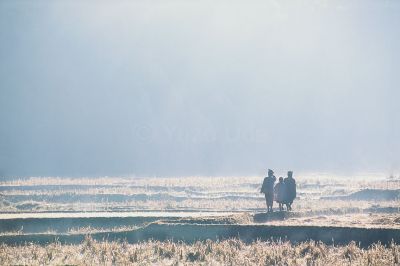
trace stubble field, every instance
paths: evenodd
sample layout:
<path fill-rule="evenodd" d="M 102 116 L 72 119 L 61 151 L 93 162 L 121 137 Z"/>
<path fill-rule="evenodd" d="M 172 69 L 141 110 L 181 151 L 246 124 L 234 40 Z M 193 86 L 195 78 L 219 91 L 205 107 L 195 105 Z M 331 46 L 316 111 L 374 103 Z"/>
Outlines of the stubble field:
<path fill-rule="evenodd" d="M 399 263 L 400 224 L 400 177 L 334 177 L 315 175 L 296 178 L 298 186 L 298 197 L 295 201 L 292 212 L 277 212 L 266 214 L 263 195 L 259 193 L 262 177 L 219 177 L 151 178 L 34 178 L 0 182 L 0 264 L 171 264 L 233 264 L 237 265 L 264 264 L 299 265 L 341 265 L 345 264 L 360 265 L 391 265 Z"/>

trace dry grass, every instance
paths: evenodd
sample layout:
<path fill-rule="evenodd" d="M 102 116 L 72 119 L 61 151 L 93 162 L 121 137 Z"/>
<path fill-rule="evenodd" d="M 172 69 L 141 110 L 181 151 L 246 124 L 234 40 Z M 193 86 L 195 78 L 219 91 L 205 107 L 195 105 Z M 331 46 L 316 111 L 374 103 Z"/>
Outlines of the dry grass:
<path fill-rule="evenodd" d="M 17 246 L 0 245 L 0 265 L 12 265 L 16 264 L 35 265 L 58 265 L 62 264 L 79 265 L 180 265 L 305 265 L 400 265 L 400 246 L 393 244 L 388 247 L 376 243 L 368 249 L 362 249 L 354 243 L 344 246 L 328 246 L 322 243 L 312 241 L 293 245 L 289 242 L 264 242 L 258 241 L 248 244 L 235 239 L 216 242 L 211 241 L 199 242 L 192 244 L 152 241 L 135 244 L 129 244 L 125 242 L 109 242 L 105 241 L 99 242 L 87 238 L 80 245 L 63 245 L 59 243 L 54 243 L 44 246 L 29 244 Z"/>
<path fill-rule="evenodd" d="M 137 244 L 130 244 L 123 242 L 98 242 L 88 238 L 79 245 L 63 245 L 59 243 L 52 243 L 46 246 L 27 244 L 20 246 L 0 245 L 0 265 L 61 265 L 67 264 L 78 265 L 200 265 L 385 265 L 400 265 L 400 246 L 393 244 L 387 248 L 378 243 L 367 249 L 362 249 L 354 243 L 344 246 L 328 246 L 322 243 L 309 242 L 297 244 L 286 242 L 264 242 L 258 241 L 248 244 L 235 240 L 197 242 L 193 244 L 150 241 Z M 51 177 L 6 181 L 0 182 L 0 186 L 35 186 L 29 189 L 16 187 L 1 191 L 0 196 L 0 212 L 51 211 L 100 211 L 163 210 L 224 211 L 263 212 L 265 208 L 264 196 L 259 193 L 262 177 L 233 177 L 142 178 L 96 178 L 64 179 Z M 400 178 L 337 178 L 312 176 L 310 177 L 296 177 L 299 197 L 294 204 L 294 210 L 308 215 L 282 221 L 269 223 L 292 224 L 322 224 L 356 226 L 360 224 L 364 226 L 397 228 L 400 226 L 399 213 L 385 214 L 362 214 L 363 210 L 373 207 L 383 208 L 400 206 L 399 201 L 379 201 L 321 200 L 320 197 L 331 195 L 345 195 L 358 190 L 368 188 L 400 189 Z M 108 231 L 121 231 L 137 228 L 133 225 L 125 227 L 101 228 L 82 227 L 69 229 L 68 234 L 88 233 Z M 236 223 L 251 223 L 250 215 L 243 215 Z M 24 234 L 22 230 L 2 233 L 15 235 Z M 39 187 L 56 184 L 56 187 Z M 131 196 L 146 195 L 135 198 Z M 119 197 L 127 200 L 116 200 Z"/>
<path fill-rule="evenodd" d="M 105 232 L 120 232 L 136 230 L 141 227 L 137 226 L 132 226 L 134 225 L 130 226 L 118 226 L 110 228 L 94 228 L 89 226 L 83 227 L 73 227 L 68 229 L 68 234 L 89 234 Z"/>
<path fill-rule="evenodd" d="M 272 225 L 289 226 L 305 226 L 303 225 L 311 226 L 315 225 L 322 226 L 330 226 L 351 227 L 374 228 L 383 228 L 400 229 L 400 214 L 396 213 L 395 214 L 383 213 L 351 213 L 353 214 L 333 215 L 324 215 L 306 216 L 302 216 L 290 218 L 283 220 L 270 221 L 267 223 Z"/>

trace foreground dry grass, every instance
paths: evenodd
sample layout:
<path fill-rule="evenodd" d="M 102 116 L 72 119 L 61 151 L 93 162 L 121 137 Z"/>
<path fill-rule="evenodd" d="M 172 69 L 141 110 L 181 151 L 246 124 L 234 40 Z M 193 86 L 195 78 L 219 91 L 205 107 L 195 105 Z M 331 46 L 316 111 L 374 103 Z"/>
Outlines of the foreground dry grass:
<path fill-rule="evenodd" d="M 14 246 L 0 245 L 0 265 L 58 265 L 62 264 L 85 265 L 177 265 L 296 265 L 400 265 L 400 245 L 393 244 L 388 247 L 376 244 L 367 249 L 362 249 L 354 243 L 344 246 L 328 246 L 322 243 L 308 242 L 294 245 L 288 242 L 263 242 L 259 241 L 248 244 L 232 239 L 219 242 L 208 241 L 191 244 L 153 241 L 136 244 L 109 242 L 97 242 L 89 238 L 79 245 L 63 245 L 59 243 L 55 243 L 44 246 L 29 244 L 21 246 Z"/>

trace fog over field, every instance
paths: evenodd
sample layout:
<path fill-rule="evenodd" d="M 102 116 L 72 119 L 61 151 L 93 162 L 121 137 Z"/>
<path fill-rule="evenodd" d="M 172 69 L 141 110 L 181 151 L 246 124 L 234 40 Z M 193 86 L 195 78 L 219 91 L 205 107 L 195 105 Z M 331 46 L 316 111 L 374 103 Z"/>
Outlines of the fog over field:
<path fill-rule="evenodd" d="M 400 1 L 392 0 L 131 0 L 0 0 L 0 265 L 350 265 L 400 265 L 400 29 Z"/>
<path fill-rule="evenodd" d="M 214 1 L 16 1 L 2 0 L 0 4 L 0 176 L 109 176 L 126 175 L 149 176 L 220 175 L 264 175 L 267 167 L 283 172 L 292 168 L 296 173 L 323 172 L 342 174 L 373 172 L 387 175 L 399 173 L 400 123 L 399 101 L 400 67 L 400 3 L 396 1 Z"/>

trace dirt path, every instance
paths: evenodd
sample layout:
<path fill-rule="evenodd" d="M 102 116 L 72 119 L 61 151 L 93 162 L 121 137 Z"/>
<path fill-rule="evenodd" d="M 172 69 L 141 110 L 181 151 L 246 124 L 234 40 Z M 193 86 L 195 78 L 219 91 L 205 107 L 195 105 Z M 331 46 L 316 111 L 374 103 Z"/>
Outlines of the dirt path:
<path fill-rule="evenodd" d="M 0 214 L 0 220 L 9 219 L 15 219 L 38 218 L 97 218 L 102 217 L 106 218 L 113 217 L 149 217 L 170 218 L 203 217 L 216 217 L 232 215 L 238 212 L 212 211 L 139 211 L 137 212 L 37 212 L 15 213 L 4 213 Z"/>

